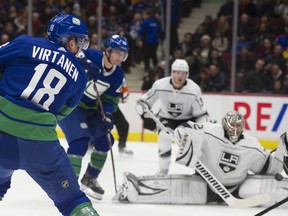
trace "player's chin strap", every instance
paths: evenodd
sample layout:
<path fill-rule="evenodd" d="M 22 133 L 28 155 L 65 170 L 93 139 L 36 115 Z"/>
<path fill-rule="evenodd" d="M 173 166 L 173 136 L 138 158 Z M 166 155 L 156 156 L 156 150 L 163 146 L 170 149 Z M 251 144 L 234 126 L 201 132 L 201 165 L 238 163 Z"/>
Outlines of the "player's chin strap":
<path fill-rule="evenodd" d="M 247 198 L 241 199 L 234 197 L 226 188 L 209 170 L 199 159 L 195 165 L 195 169 L 202 177 L 208 184 L 213 191 L 217 193 L 227 204 L 228 205 L 233 208 L 247 208 L 257 206 L 266 203 L 270 201 L 270 197 L 268 193 L 264 193 Z M 171 131 L 165 127 L 162 123 L 147 106 L 146 107 L 144 103 L 143 110 L 145 114 L 145 117 L 150 118 L 154 120 L 158 128 L 167 132 L 167 133 L 171 133 Z"/>

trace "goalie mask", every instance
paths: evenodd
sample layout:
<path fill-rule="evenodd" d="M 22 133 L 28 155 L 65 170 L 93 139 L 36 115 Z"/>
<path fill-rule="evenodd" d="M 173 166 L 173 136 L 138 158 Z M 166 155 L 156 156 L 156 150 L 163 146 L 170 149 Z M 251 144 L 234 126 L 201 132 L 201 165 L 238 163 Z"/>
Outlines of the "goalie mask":
<path fill-rule="evenodd" d="M 235 111 L 230 111 L 223 117 L 222 121 L 222 125 L 228 138 L 232 143 L 236 143 L 239 139 L 245 128 L 245 122 L 243 116 L 239 113 Z"/>
<path fill-rule="evenodd" d="M 172 83 L 174 87 L 175 88 L 177 89 L 182 88 L 186 81 L 186 80 L 189 76 L 189 67 L 187 61 L 183 59 L 177 59 L 172 63 L 171 67 L 171 71 Z"/>

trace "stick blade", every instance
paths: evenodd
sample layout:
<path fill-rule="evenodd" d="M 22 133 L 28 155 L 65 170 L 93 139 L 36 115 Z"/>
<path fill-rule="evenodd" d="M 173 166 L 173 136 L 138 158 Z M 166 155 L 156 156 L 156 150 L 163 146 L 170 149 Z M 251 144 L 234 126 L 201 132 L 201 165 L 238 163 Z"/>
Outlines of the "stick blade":
<path fill-rule="evenodd" d="M 231 207 L 234 208 L 246 208 L 255 207 L 266 203 L 270 201 L 270 197 L 269 193 L 262 193 L 248 198 L 242 199 L 238 199 L 234 197 L 230 197 L 228 198 L 226 203 Z"/>

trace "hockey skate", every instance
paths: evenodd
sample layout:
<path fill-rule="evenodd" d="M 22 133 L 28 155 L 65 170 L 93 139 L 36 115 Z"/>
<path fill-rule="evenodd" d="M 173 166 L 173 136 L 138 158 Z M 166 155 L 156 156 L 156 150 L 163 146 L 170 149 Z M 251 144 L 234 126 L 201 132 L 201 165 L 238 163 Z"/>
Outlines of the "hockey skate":
<path fill-rule="evenodd" d="M 97 179 L 92 178 L 90 173 L 85 173 L 85 174 L 81 180 L 81 190 L 86 194 L 89 196 L 98 200 L 101 200 L 103 196 L 104 192 L 104 191 L 98 182 Z"/>
<path fill-rule="evenodd" d="M 125 157 L 129 158 L 133 156 L 133 151 L 128 149 L 126 148 L 128 147 L 119 147 L 119 156 L 124 157 Z"/>

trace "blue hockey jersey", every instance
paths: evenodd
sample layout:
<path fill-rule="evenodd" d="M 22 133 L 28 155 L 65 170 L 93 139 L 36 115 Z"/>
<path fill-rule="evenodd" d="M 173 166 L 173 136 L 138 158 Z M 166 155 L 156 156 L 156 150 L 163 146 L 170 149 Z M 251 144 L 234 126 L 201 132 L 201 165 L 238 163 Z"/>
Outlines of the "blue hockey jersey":
<path fill-rule="evenodd" d="M 83 54 L 98 67 L 99 71 L 98 70 L 97 80 L 92 79 L 87 82 L 87 85 L 80 103 L 79 106 L 85 109 L 98 109 L 98 104 L 97 95 L 93 86 L 95 83 L 100 96 L 101 94 L 101 99 L 103 103 L 104 109 L 107 112 L 112 113 L 116 110 L 118 105 L 119 99 L 124 77 L 124 73 L 122 69 L 118 66 L 113 66 L 112 70 L 108 72 L 104 69 L 103 53 L 95 49 L 88 49 L 83 51 Z"/>
<path fill-rule="evenodd" d="M 78 104 L 85 88 L 87 80 L 85 72 L 77 58 L 70 52 L 57 44 L 52 43 L 44 38 L 34 38 L 27 35 L 22 35 L 11 42 L 0 46 L 0 70 L 3 71 L 2 78 L 0 82 L 0 131 L 22 138 L 37 140 L 56 140 L 57 136 L 55 128 L 58 120 L 68 115 Z"/>

